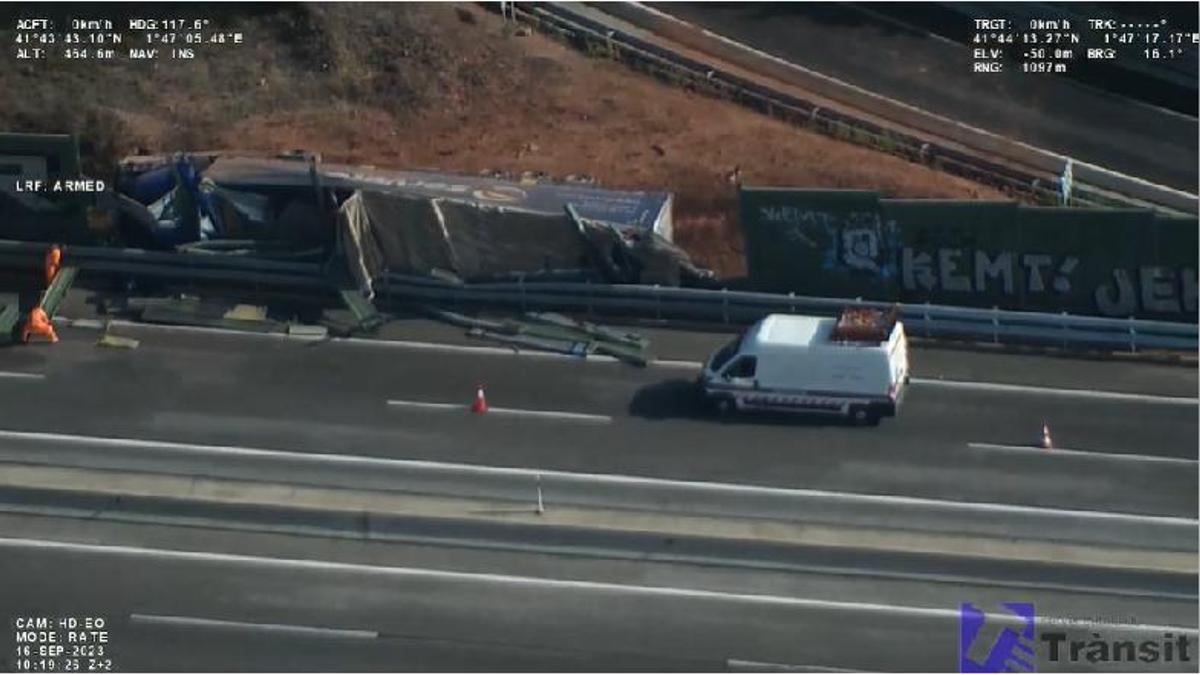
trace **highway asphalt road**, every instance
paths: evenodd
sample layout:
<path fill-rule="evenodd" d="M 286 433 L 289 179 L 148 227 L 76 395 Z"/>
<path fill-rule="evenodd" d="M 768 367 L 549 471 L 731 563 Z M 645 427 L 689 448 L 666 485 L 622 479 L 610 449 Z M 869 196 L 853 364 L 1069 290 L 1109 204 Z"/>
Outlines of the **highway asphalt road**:
<path fill-rule="evenodd" d="M 100 523 L 74 520 L 0 516 L 0 595 L 10 616 L 104 616 L 110 625 L 112 655 L 121 669 L 210 670 L 475 670 L 727 670 L 739 661 L 806 666 L 900 670 L 953 670 L 958 602 L 971 602 L 986 608 L 1015 597 L 1036 603 L 1043 631 L 1060 625 L 1076 640 L 1096 631 L 1114 639 L 1188 633 L 1195 642 L 1195 600 L 1168 601 L 924 581 L 893 582 L 822 575 L 746 574 L 690 565 L 605 561 L 520 553 L 504 554 L 363 542 Z M 12 635 L 0 635 L 0 655 L 12 655 Z M 1086 624 L 1089 616 L 1119 625 Z M 13 535 L 38 532 L 43 542 Z"/>
<path fill-rule="evenodd" d="M 409 523 L 421 537 L 368 540 L 313 531 L 269 533 L 227 518 L 120 523 L 109 513 L 37 515 L 27 503 L 20 512 L 0 513 L 0 608 L 20 614 L 106 616 L 117 668 L 140 670 L 732 670 L 753 664 L 900 670 L 954 670 L 959 602 L 988 607 L 1010 600 L 1035 602 L 1042 631 L 1063 623 L 1073 638 L 1149 639 L 1184 631 L 1195 641 L 1195 592 L 1186 575 L 1100 567 L 1094 562 L 1029 562 L 804 545 L 746 544 L 754 568 L 729 551 L 735 542 L 680 538 L 671 555 L 630 535 L 507 529 L 465 521 L 452 528 Z M 0 439 L 6 449 L 94 448 L 97 437 L 131 439 L 95 449 L 117 457 L 127 446 L 156 451 L 145 439 L 295 451 L 759 485 L 1056 508 L 1196 518 L 1195 370 L 1156 365 L 917 350 L 915 381 L 899 417 L 871 430 L 836 423 L 748 417 L 723 425 L 700 413 L 688 387 L 696 359 L 725 336 L 654 333 L 660 354 L 676 360 L 640 369 L 624 365 L 466 348 L 431 328 L 424 336 L 434 344 L 294 340 L 183 329 L 119 326 L 113 332 L 142 340 L 137 350 L 98 349 L 95 330 L 62 327 L 58 344 L 0 350 Z M 493 413 L 475 417 L 465 410 L 477 383 L 485 383 Z M 1030 448 L 1044 419 L 1051 423 L 1059 451 Z M 12 634 L 0 632 L 0 658 L 13 658 Z M 548 553 L 547 543 L 576 548 L 574 554 Z M 1079 623 L 1090 616 L 1122 625 Z"/>
<path fill-rule="evenodd" d="M 1004 73 L 972 74 L 970 47 L 904 27 L 849 3 L 654 3 L 655 8 L 773 55 L 874 92 L 1007 137 L 1157 183 L 1194 193 L 1198 180 L 1196 150 L 1198 136 L 1196 119 L 1100 91 L 1061 77 L 1017 72 L 1011 62 Z"/>
<path fill-rule="evenodd" d="M 94 348 L 95 332 L 64 328 L 62 343 L 0 352 L 0 370 L 34 377 L 0 377 L 5 406 L 0 411 L 0 430 L 50 432 L 99 437 L 146 438 L 184 442 L 618 474 L 1144 514 L 1196 517 L 1196 401 L 1148 399 L 913 384 L 899 416 L 875 428 L 852 428 L 839 421 L 745 417 L 723 425 L 708 417 L 692 396 L 690 367 L 661 366 L 639 369 L 615 363 L 589 363 L 539 356 L 357 343 L 305 343 L 274 338 L 146 328 L 125 330 L 143 339 L 137 351 Z M 478 383 L 484 383 L 492 407 L 569 413 L 588 417 L 470 416 L 465 411 Z M 1035 451 L 1043 420 L 1049 422 L 1058 451 Z M 1109 363 L 1080 361 L 1072 366 L 1099 380 Z"/>

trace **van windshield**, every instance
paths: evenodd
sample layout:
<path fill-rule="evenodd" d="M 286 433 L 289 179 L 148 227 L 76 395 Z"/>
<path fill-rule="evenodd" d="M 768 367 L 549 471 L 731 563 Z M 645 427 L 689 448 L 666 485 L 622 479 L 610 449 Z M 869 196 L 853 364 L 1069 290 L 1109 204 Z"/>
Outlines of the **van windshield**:
<path fill-rule="evenodd" d="M 742 338 L 743 337 L 739 336 L 722 347 L 715 353 L 710 364 L 710 370 L 714 372 L 720 371 L 725 365 L 738 351 Z"/>

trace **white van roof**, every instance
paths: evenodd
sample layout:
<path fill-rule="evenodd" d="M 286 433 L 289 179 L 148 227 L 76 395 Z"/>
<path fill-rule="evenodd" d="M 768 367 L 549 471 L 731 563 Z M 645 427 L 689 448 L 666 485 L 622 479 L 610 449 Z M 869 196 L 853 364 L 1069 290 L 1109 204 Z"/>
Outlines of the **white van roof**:
<path fill-rule="evenodd" d="M 869 340 L 853 340 L 835 339 L 839 319 L 820 317 L 776 314 L 767 316 L 748 331 L 742 351 L 759 352 L 764 348 L 768 351 L 774 347 L 843 349 L 848 348 L 882 348 L 889 342 L 890 336 L 881 341 Z"/>
<path fill-rule="evenodd" d="M 783 345 L 792 346 L 810 346 L 829 343 L 830 336 L 836 323 L 836 319 L 818 317 L 789 315 L 770 315 L 759 322 L 751 331 L 747 337 L 749 344 L 765 346 Z"/>

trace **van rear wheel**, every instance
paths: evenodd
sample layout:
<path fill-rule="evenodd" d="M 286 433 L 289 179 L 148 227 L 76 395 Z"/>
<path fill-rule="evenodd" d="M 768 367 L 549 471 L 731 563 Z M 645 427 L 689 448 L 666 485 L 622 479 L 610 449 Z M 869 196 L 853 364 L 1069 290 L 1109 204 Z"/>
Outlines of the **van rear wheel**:
<path fill-rule="evenodd" d="M 858 426 L 875 426 L 879 424 L 879 413 L 871 406 L 861 405 L 851 406 L 849 413 L 849 417 L 852 423 Z"/>

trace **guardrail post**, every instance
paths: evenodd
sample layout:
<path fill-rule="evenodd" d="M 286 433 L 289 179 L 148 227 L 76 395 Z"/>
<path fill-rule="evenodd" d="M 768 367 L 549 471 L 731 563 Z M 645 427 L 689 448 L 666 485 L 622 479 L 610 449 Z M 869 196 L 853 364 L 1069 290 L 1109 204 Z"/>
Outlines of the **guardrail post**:
<path fill-rule="evenodd" d="M 518 275 L 518 283 L 520 291 L 521 303 L 522 311 L 527 313 L 528 309 L 527 308 L 526 295 L 524 283 L 524 274 Z"/>
<path fill-rule="evenodd" d="M 1061 322 L 1062 334 L 1062 344 L 1063 350 L 1067 348 L 1069 340 L 1068 337 L 1069 328 L 1068 323 L 1068 312 L 1062 311 L 1060 315 L 1062 323 Z"/>
<path fill-rule="evenodd" d="M 999 344 L 999 339 L 998 335 L 999 329 L 999 308 L 995 304 L 992 309 L 993 309 L 992 323 L 993 327 L 993 344 Z"/>
<path fill-rule="evenodd" d="M 595 316 L 593 304 L 593 293 L 592 282 L 590 278 L 585 278 L 586 293 L 587 299 L 587 308 L 588 316 L 594 318 Z"/>
<path fill-rule="evenodd" d="M 656 319 L 661 320 L 662 318 L 661 305 L 661 301 L 660 284 L 654 284 L 654 293 L 656 301 Z"/>
<path fill-rule="evenodd" d="M 794 292 L 788 291 L 789 303 L 789 307 L 791 315 L 796 313 L 794 299 Z"/>
<path fill-rule="evenodd" d="M 729 324 L 728 299 L 728 289 L 724 287 L 721 289 L 722 295 L 722 301 L 723 319 L 724 323 Z"/>
<path fill-rule="evenodd" d="M 1137 335 L 1135 318 L 1131 315 L 1129 318 L 1129 338 L 1130 352 L 1136 354 L 1137 352 Z"/>
<path fill-rule="evenodd" d="M 924 321 L 925 337 L 928 338 L 931 336 L 930 331 L 930 317 L 929 312 L 930 302 L 927 300 L 925 303 L 925 307 L 923 315 Z"/>

